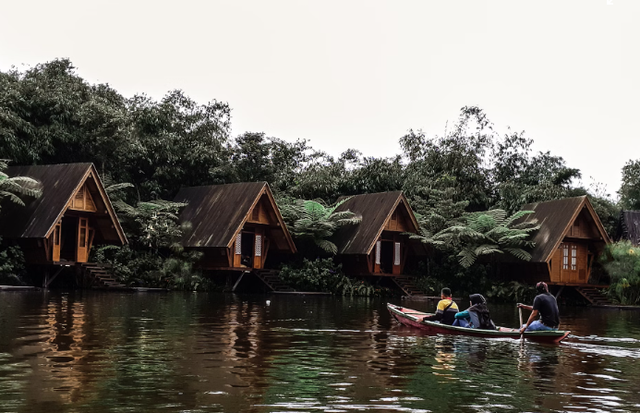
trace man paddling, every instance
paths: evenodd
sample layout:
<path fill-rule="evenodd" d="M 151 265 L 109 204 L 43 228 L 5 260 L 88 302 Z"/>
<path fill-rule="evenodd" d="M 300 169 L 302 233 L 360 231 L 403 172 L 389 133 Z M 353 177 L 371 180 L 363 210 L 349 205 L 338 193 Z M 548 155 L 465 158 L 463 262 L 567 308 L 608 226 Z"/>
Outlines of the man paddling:
<path fill-rule="evenodd" d="M 523 308 L 532 311 L 527 323 L 521 327 L 520 332 L 522 334 L 526 331 L 540 331 L 557 330 L 559 326 L 559 312 L 556 299 L 553 295 L 549 293 L 547 284 L 544 282 L 538 282 L 536 286 L 536 290 L 538 294 L 534 299 L 533 306 L 530 306 L 518 303 L 518 308 Z M 538 315 L 540 316 L 538 320 Z"/>
<path fill-rule="evenodd" d="M 443 288 L 441 291 L 441 299 L 438 303 L 436 312 L 434 315 L 425 317 L 424 320 L 434 321 L 438 321 L 443 324 L 452 325 L 455 320 L 455 315 L 458 311 L 458 306 L 453 300 L 451 290 L 448 288 Z"/>

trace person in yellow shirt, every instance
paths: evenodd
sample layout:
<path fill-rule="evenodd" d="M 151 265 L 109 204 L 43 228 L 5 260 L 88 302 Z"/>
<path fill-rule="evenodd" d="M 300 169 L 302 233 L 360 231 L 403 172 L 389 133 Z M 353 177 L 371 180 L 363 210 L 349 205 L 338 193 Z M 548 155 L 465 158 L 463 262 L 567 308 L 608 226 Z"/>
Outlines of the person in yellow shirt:
<path fill-rule="evenodd" d="M 425 317 L 424 320 L 433 321 L 438 321 L 443 324 L 452 325 L 455 320 L 455 315 L 459 310 L 457 304 L 453 301 L 452 296 L 451 290 L 448 288 L 443 288 L 441 291 L 441 300 L 438 302 L 437 309 L 434 315 Z"/>

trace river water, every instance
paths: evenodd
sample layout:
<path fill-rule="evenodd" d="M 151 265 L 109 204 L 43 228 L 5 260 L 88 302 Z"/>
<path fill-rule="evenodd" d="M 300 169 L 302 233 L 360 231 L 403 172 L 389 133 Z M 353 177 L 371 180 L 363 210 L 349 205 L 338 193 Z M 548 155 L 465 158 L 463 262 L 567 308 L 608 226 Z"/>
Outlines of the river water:
<path fill-rule="evenodd" d="M 425 335 L 395 322 L 386 311 L 386 300 L 287 295 L 251 296 L 195 293 L 0 292 L 0 412 L 342 412 L 363 411 L 386 412 L 640 412 L 640 311 L 561 307 L 563 326 L 574 332 L 562 345 L 550 346 L 507 339 L 476 339 Z M 491 306 L 496 324 L 515 326 L 519 320 L 514 306 Z M 423 301 L 402 301 L 405 306 L 430 311 L 435 304 Z M 400 299 L 388 300 L 400 305 Z"/>

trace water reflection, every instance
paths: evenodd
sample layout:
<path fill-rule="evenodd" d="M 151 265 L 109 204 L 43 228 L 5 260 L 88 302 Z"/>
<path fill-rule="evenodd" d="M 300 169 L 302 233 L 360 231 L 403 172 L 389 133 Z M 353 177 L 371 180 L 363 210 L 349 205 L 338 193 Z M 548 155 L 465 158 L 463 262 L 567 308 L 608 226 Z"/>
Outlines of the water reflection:
<path fill-rule="evenodd" d="M 493 411 L 638 411 L 640 396 L 636 385 L 640 372 L 634 361 L 640 356 L 640 333 L 632 316 L 584 309 L 569 310 L 562 319 L 577 333 L 559 347 L 511 340 L 434 336 L 425 335 L 394 323 L 380 300 L 274 296 L 268 306 L 265 297 L 195 294 L 104 294 L 83 292 L 66 294 L 0 293 L 0 412 L 40 412 L 203 411 L 207 412 L 336 411 L 433 411 L 480 412 Z M 517 323 L 517 315 L 511 307 L 491 311 L 502 324 Z M 578 334 L 596 319 L 598 327 L 589 334 Z"/>

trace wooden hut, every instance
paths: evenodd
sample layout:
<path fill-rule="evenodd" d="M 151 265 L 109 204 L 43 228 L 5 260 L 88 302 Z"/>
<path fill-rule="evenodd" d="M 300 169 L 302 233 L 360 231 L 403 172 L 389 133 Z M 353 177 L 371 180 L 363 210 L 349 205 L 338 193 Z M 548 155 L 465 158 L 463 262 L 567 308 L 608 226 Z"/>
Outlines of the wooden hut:
<path fill-rule="evenodd" d="M 553 285 L 568 285 L 577 286 L 589 284 L 592 269 L 598 255 L 602 252 L 605 245 L 611 242 L 597 214 L 586 196 L 576 197 L 524 205 L 520 210 L 533 210 L 533 214 L 528 215 L 525 219 L 529 221 L 536 219 L 541 226 L 533 238 L 535 245 L 530 262 L 519 264 L 520 268 L 525 267 L 523 271 L 514 272 L 514 274 L 524 274 L 530 282 L 545 281 Z"/>
<path fill-rule="evenodd" d="M 619 222 L 615 237 L 616 241 L 621 241 L 628 240 L 635 246 L 640 246 L 640 211 L 631 211 L 621 211 L 620 214 Z"/>
<path fill-rule="evenodd" d="M 419 226 L 406 198 L 401 191 L 394 191 L 353 196 L 338 207 L 337 211 L 349 210 L 362 217 L 362 221 L 358 225 L 343 227 L 335 236 L 335 242 L 338 248 L 337 260 L 342 262 L 344 271 L 349 275 L 399 276 L 403 273 L 408 257 L 426 254 L 426 250 L 420 242 L 410 240 L 404 233 L 418 233 Z"/>
<path fill-rule="evenodd" d="M 190 224 L 183 238 L 183 246 L 188 249 L 200 251 L 204 254 L 200 264 L 204 270 L 235 270 L 246 271 L 263 269 L 270 251 L 278 253 L 296 253 L 296 248 L 283 220 L 267 182 L 258 182 L 182 188 L 174 200 L 188 203 L 181 213 L 180 218 L 181 222 Z"/>
<path fill-rule="evenodd" d="M 0 235 L 5 241 L 18 243 L 23 251 L 27 265 L 64 266 L 87 263 L 92 245 L 99 244 L 124 245 L 127 240 L 96 170 L 92 163 L 76 163 L 36 166 L 13 166 L 8 168 L 6 172 L 9 176 L 27 176 L 42 182 L 42 196 L 35 199 L 27 199 L 26 206 L 20 206 L 7 202 L 3 203 L 0 218 Z"/>

